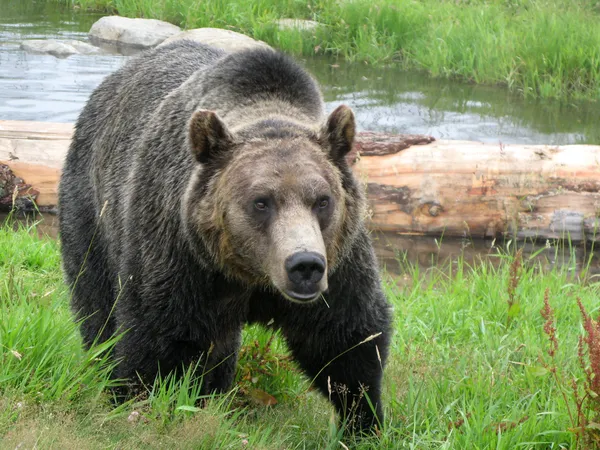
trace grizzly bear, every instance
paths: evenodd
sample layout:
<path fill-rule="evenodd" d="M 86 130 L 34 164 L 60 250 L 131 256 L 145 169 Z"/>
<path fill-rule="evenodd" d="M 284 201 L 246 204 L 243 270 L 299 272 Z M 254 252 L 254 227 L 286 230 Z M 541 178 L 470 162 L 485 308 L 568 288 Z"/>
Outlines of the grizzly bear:
<path fill-rule="evenodd" d="M 353 145 L 356 124 L 351 109 L 341 105 L 326 118 L 321 93 L 314 80 L 292 59 L 267 47 L 228 53 L 191 41 L 180 41 L 145 53 L 129 61 L 95 90 L 78 119 L 63 171 L 59 194 L 60 231 L 65 279 L 71 288 L 73 309 L 87 347 L 124 331 L 114 349 L 115 377 L 151 383 L 156 376 L 202 361 L 202 390 L 206 393 L 226 391 L 233 383 L 243 324 L 258 323 L 281 330 L 295 361 L 355 430 L 382 424 L 381 382 L 391 334 L 391 311 L 382 289 L 376 258 L 364 224 L 366 208 L 363 189 L 353 175 L 345 158 Z"/>

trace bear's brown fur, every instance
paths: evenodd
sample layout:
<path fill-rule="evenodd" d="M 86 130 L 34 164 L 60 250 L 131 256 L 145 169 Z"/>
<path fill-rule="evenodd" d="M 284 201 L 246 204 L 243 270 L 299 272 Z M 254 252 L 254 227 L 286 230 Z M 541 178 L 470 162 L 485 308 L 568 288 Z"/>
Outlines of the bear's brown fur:
<path fill-rule="evenodd" d="M 270 49 L 254 49 L 230 54 L 195 43 L 182 41 L 141 55 L 104 81 L 91 97 L 77 123 L 60 186 L 60 226 L 65 273 L 72 290 L 72 306 L 82 324 L 82 333 L 87 346 L 118 331 L 128 330 L 115 347 L 117 377 L 152 381 L 159 368 L 164 373 L 205 357 L 203 391 L 225 391 L 232 383 L 243 324 L 256 322 L 281 329 L 298 364 L 354 427 L 369 427 L 382 420 L 381 379 L 390 339 L 390 309 L 381 289 L 375 256 L 364 226 L 364 194 L 344 158 L 353 145 L 355 126 L 352 110 L 342 105 L 326 118 L 317 83 L 290 59 Z"/>

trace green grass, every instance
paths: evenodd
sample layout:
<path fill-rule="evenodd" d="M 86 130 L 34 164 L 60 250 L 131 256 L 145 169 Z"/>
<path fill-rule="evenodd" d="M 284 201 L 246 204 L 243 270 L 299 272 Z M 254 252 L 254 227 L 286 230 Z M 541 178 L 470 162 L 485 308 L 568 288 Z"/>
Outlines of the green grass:
<path fill-rule="evenodd" d="M 476 83 L 503 85 L 528 97 L 600 99 L 600 4 L 595 0 L 310 0 L 230 0 L 53 0 L 65 3 L 76 3 L 82 7 L 115 11 L 124 16 L 163 19 L 187 28 L 206 27 L 229 28 L 249 35 L 296 55 L 329 54 L 374 65 L 399 64 L 402 68 L 422 70 L 435 77 L 449 77 Z M 325 25 L 315 32 L 279 31 L 272 23 L 277 18 L 294 18 L 315 20 Z"/>
<path fill-rule="evenodd" d="M 0 231 L 0 448 L 147 448 L 256 448 L 260 449 L 305 448 L 342 448 L 339 441 L 352 448 L 378 448 L 453 449 L 574 448 L 575 440 L 560 388 L 564 388 L 571 409 L 575 407 L 569 391 L 571 376 L 582 377 L 577 358 L 577 340 L 583 332 L 576 300 L 578 296 L 593 317 L 598 317 L 600 286 L 595 278 L 583 274 L 584 283 L 568 267 L 543 273 L 530 261 L 525 261 L 514 291 L 515 307 L 508 313 L 507 301 L 512 257 L 499 254 L 494 261 L 470 267 L 462 261 L 423 272 L 407 263 L 405 282 L 396 286 L 386 275 L 386 291 L 395 308 L 395 333 L 385 379 L 386 422 L 379 438 L 355 442 L 339 435 L 329 403 L 312 391 L 288 357 L 282 340 L 263 328 L 247 328 L 235 388 L 227 395 L 205 399 L 206 406 L 199 409 L 198 381 L 191 370 L 181 381 L 167 376 L 148 388 L 147 398 L 115 407 L 107 390 L 109 364 L 105 356 L 108 345 L 84 352 L 68 306 L 68 292 L 62 281 L 58 242 L 35 234 L 35 226 L 13 229 L 6 225 Z M 546 371 L 548 342 L 540 313 L 546 288 L 555 312 L 559 350 L 556 359 L 561 385 Z M 271 407 L 264 406 L 265 393 L 274 396 L 279 403 Z"/>

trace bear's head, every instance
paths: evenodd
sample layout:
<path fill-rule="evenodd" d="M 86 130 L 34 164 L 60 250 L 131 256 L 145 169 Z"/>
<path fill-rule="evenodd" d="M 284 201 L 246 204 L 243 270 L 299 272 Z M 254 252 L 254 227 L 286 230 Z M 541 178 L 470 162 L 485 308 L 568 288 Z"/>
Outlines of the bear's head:
<path fill-rule="evenodd" d="M 190 120 L 188 141 L 197 167 L 188 187 L 184 204 L 184 220 L 188 235 L 205 249 L 212 265 L 216 264 L 227 276 L 251 285 L 274 288 L 290 301 L 305 302 L 317 299 L 328 287 L 328 276 L 336 269 L 362 225 L 365 205 L 363 193 L 344 158 L 353 146 L 355 131 L 354 115 L 349 107 L 339 106 L 328 118 L 325 123 L 312 131 L 298 123 L 270 118 L 242 132 L 232 133 L 214 112 L 203 110 L 196 112 Z"/>

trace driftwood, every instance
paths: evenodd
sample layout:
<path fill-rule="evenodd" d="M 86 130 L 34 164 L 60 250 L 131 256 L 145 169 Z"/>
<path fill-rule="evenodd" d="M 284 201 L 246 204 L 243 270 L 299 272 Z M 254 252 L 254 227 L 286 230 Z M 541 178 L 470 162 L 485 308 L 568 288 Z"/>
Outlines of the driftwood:
<path fill-rule="evenodd" d="M 489 237 L 510 236 L 520 238 L 554 238 L 569 237 L 574 241 L 599 241 L 600 220 L 600 145 L 544 146 L 487 144 L 468 141 L 442 141 L 427 136 L 397 135 L 364 132 L 358 134 L 356 147 L 348 157 L 355 172 L 366 184 L 370 207 L 370 225 L 372 229 L 398 233 L 407 236 L 415 235 Z M 26 196 L 30 192 L 40 210 L 54 210 L 57 201 L 56 190 L 62 162 L 71 138 L 72 124 L 0 121 L 0 163 L 10 168 L 12 174 L 21 180 L 20 196 Z"/>

